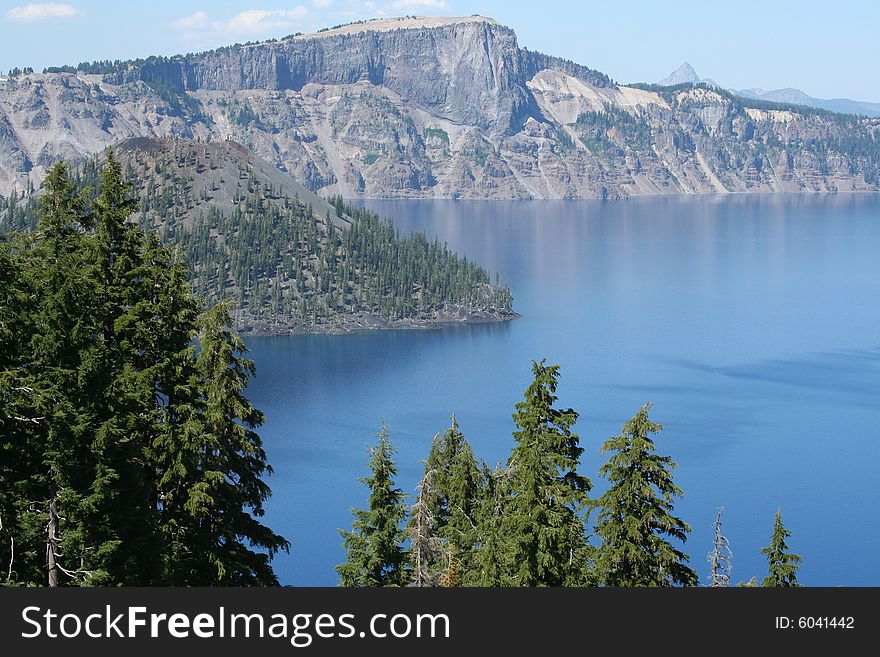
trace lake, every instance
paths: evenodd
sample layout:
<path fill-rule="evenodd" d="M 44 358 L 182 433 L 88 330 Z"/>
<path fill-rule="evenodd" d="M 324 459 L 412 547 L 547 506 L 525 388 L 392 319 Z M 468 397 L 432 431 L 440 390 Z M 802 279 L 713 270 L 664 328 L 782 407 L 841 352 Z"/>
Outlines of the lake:
<path fill-rule="evenodd" d="M 581 413 L 576 429 L 585 449 L 580 469 L 601 493 L 599 446 L 647 401 L 653 402 L 652 419 L 665 425 L 655 444 L 678 463 L 674 481 L 686 492 L 675 509 L 694 529 L 684 549 L 705 584 L 715 511 L 724 505 L 724 532 L 732 545 L 734 583 L 767 574 L 761 548 L 769 544 L 774 512 L 781 507 L 793 551 L 805 557 L 798 579 L 807 585 L 878 585 L 880 419 L 880 195 L 741 196 L 557 202 L 368 201 L 368 207 L 395 220 L 401 231 L 423 230 L 508 280 L 521 318 L 510 323 L 339 336 L 301 336 L 248 339 L 258 370 L 248 394 L 268 418 L 261 432 L 274 470 L 266 522 L 292 542 L 292 552 L 276 558 L 275 569 L 284 585 L 333 585 L 338 581 L 333 566 L 345 559 L 337 529 L 351 527 L 350 507 L 364 505 L 367 491 L 356 479 L 366 474 L 367 447 L 385 419 L 398 452 L 399 486 L 412 494 L 434 434 L 447 428 L 452 411 L 479 457 L 492 465 L 506 459 L 512 444 L 512 408 L 530 381 L 530 360 L 544 358 L 561 365 L 560 403 Z"/>

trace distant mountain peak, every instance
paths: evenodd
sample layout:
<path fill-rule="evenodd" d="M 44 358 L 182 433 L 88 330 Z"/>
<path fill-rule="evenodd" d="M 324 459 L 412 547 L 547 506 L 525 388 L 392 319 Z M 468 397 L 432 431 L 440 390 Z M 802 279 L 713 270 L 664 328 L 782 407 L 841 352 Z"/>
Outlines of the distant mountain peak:
<path fill-rule="evenodd" d="M 740 96 L 760 100 L 813 107 L 833 112 L 868 116 L 873 117 L 880 117 L 880 103 L 840 98 L 825 99 L 812 97 L 799 89 L 788 87 L 783 89 L 767 90 L 756 88 L 739 90 L 734 93 Z"/>
<path fill-rule="evenodd" d="M 701 82 L 701 79 L 692 66 L 687 62 L 683 62 L 678 68 L 665 78 L 658 83 L 662 86 L 672 86 L 680 84 L 697 84 Z"/>

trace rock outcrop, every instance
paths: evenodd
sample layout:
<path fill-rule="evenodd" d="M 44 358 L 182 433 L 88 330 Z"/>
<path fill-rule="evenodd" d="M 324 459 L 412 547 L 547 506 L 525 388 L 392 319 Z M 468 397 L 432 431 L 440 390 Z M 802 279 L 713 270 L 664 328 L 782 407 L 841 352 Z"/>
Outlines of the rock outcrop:
<path fill-rule="evenodd" d="M 615 198 L 647 194 L 877 190 L 880 173 L 879 120 L 831 114 L 740 98 L 712 88 L 625 87 L 582 65 L 521 48 L 512 29 L 476 15 L 468 18 L 414 18 L 374 21 L 268 42 L 231 46 L 199 54 L 127 62 L 99 72 L 35 73 L 0 79 L 0 195 L 40 182 L 46 168 L 59 159 L 81 159 L 129 136 L 174 137 L 215 141 L 233 139 L 322 194 L 340 193 L 347 197 L 474 198 Z"/>

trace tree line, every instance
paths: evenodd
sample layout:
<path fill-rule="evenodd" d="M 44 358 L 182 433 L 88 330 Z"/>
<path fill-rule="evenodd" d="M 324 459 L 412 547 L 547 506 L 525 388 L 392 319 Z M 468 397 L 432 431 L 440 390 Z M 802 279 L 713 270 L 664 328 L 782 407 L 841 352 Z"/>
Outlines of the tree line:
<path fill-rule="evenodd" d="M 212 304 L 227 298 L 234 301 L 233 314 L 239 328 L 256 325 L 269 332 L 323 330 L 356 315 L 367 315 L 391 322 L 403 320 L 431 320 L 448 305 L 502 315 L 511 313 L 512 297 L 509 289 L 478 264 L 450 251 L 447 246 L 418 233 L 403 236 L 391 223 L 372 212 L 345 204 L 340 197 L 331 199 L 337 215 L 346 218 L 347 224 L 316 213 L 312 204 L 259 179 L 241 163 L 234 169 L 211 147 L 184 142 L 182 146 L 163 153 L 128 152 L 120 156 L 125 181 L 131 182 L 137 199 L 131 212 L 144 229 L 157 232 L 165 244 L 179 246 L 191 265 L 190 280 L 197 294 Z M 0 232 L 32 231 L 37 223 L 38 195 L 12 193 L 6 201 L 0 200 Z M 98 160 L 88 160 L 71 176 L 85 193 L 88 207 L 100 189 Z M 221 205 L 213 202 L 228 193 L 232 200 Z"/>
<path fill-rule="evenodd" d="M 652 436 L 663 428 L 649 418 L 651 403 L 644 405 L 600 450 L 609 457 L 598 473 L 610 484 L 602 495 L 591 498 L 592 481 L 577 470 L 583 450 L 572 428 L 579 413 L 556 407 L 559 366 L 533 362 L 533 380 L 514 409 L 514 445 L 506 463 L 491 469 L 477 459 L 453 415 L 451 426 L 433 440 L 412 504 L 395 482 L 394 451 L 387 427 L 383 424 L 369 458 L 369 475 L 360 481 L 370 490 L 366 508 L 353 510 L 352 528 L 341 532 L 348 559 L 337 567 L 341 586 L 358 587 L 393 586 L 586 586 L 641 587 L 698 586 L 699 577 L 681 548 L 692 528 L 674 513 L 674 501 L 683 494 L 671 477 L 676 465 L 669 456 L 658 455 Z M 801 557 L 790 552 L 781 512 L 776 513 L 770 545 L 762 550 L 768 561 L 768 573 L 760 585 L 768 587 L 795 587 Z M 729 586 L 731 554 L 718 515 L 708 578 L 709 586 Z M 757 586 L 754 578 L 743 586 Z"/>
<path fill-rule="evenodd" d="M 62 162 L 48 172 L 34 230 L 0 236 L 0 543 L 3 555 L 0 582 L 9 585 L 277 585 L 271 559 L 290 543 L 261 522 L 270 490 L 263 479 L 271 470 L 257 430 L 265 418 L 244 395 L 254 369 L 224 301 L 207 307 L 192 291 L 185 255 L 129 219 L 138 205 L 120 163 L 111 153 L 98 176 L 99 192 L 93 196 L 80 190 Z M 559 367 L 534 362 L 534 379 L 515 408 L 514 447 L 505 465 L 491 468 L 478 461 L 454 418 L 448 430 L 434 438 L 413 505 L 395 483 L 394 451 L 384 426 L 369 461 L 367 508 L 355 510 L 352 528 L 342 533 L 348 559 L 337 568 L 343 586 L 694 586 L 699 580 L 679 546 L 691 532 L 688 524 L 674 515 L 674 500 L 683 493 L 673 482 L 674 461 L 656 453 L 652 436 L 662 428 L 650 420 L 648 403 L 601 450 L 610 456 L 599 472 L 610 484 L 604 495 L 591 498 L 592 482 L 578 470 L 583 450 L 573 429 L 578 412 L 556 406 Z M 781 514 L 776 515 L 772 541 L 764 551 L 770 565 L 764 586 L 795 586 L 800 557 L 790 552 Z M 729 560 L 718 517 L 711 582 L 724 584 Z"/>
<path fill-rule="evenodd" d="M 254 369 L 242 341 L 231 329 L 230 308 L 223 302 L 207 308 L 192 294 L 185 257 L 128 219 L 137 207 L 119 162 L 111 154 L 100 174 L 100 192 L 91 199 L 75 186 L 63 162 L 53 166 L 46 177 L 36 230 L 0 236 L 0 540 L 5 556 L 0 581 L 10 585 L 277 585 L 270 559 L 290 547 L 287 541 L 262 523 L 263 505 L 270 492 L 262 477 L 271 470 L 257 432 L 264 417 L 243 395 Z"/>

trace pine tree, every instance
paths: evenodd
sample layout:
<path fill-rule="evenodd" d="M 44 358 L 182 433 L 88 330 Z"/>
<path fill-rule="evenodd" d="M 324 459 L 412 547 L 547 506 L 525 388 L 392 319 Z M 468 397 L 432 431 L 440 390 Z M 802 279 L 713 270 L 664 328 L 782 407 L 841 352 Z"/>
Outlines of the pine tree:
<path fill-rule="evenodd" d="M 405 570 L 406 552 L 403 545 L 406 535 L 401 525 L 406 513 L 403 492 L 394 486 L 396 467 L 393 461 L 394 452 L 387 428 L 384 423 L 378 435 L 378 444 L 371 449 L 371 457 L 369 462 L 370 476 L 360 480 L 370 491 L 367 509 L 353 509 L 354 520 L 351 532 L 340 530 L 348 556 L 347 561 L 336 568 L 340 576 L 340 585 L 347 587 L 403 586 L 407 583 L 408 575 Z"/>
<path fill-rule="evenodd" d="M 534 379 L 525 392 L 524 400 L 517 403 L 513 418 L 517 427 L 514 436 L 516 444 L 507 463 L 509 494 L 501 529 L 503 541 L 510 554 L 510 563 L 513 570 L 507 574 L 512 584 L 518 586 L 564 586 L 584 583 L 587 579 L 586 567 L 589 549 L 584 532 L 583 516 L 589 503 L 588 492 L 592 486 L 589 479 L 577 473 L 578 462 L 583 450 L 579 445 L 579 436 L 570 430 L 579 415 L 572 409 L 561 410 L 554 407 L 559 369 L 558 365 L 546 365 L 543 360 L 532 364 Z"/>
<path fill-rule="evenodd" d="M 511 573 L 514 571 L 504 532 L 504 522 L 510 497 L 509 471 L 499 465 L 491 471 L 484 466 L 476 522 L 477 526 L 476 535 L 477 541 L 473 557 L 471 570 L 465 573 L 465 585 L 485 587 L 515 586 Z"/>
<path fill-rule="evenodd" d="M 269 562 L 288 543 L 257 521 L 270 490 L 260 477 L 269 468 L 255 429 L 263 419 L 242 394 L 254 365 L 241 357 L 245 346 L 230 330 L 228 310 L 222 307 L 206 314 L 199 336 L 198 303 L 192 295 L 186 261 L 128 219 L 135 206 L 118 163 L 111 154 L 99 177 L 101 191 L 92 216 L 60 163 L 47 174 L 35 232 L 0 243 L 0 546 L 9 545 L 11 561 L 3 580 L 26 585 L 277 584 Z"/>
<path fill-rule="evenodd" d="M 412 556 L 417 559 L 427 558 L 426 562 L 420 561 L 420 569 L 424 568 L 429 574 L 427 580 L 439 582 L 443 574 L 448 572 L 452 563 L 458 572 L 470 573 L 476 529 L 475 520 L 479 499 L 480 472 L 472 451 L 453 414 L 449 430 L 434 437 L 429 455 L 425 462 L 425 473 L 419 493 L 419 503 L 424 504 L 426 509 L 415 508 L 410 520 L 410 531 L 414 533 L 413 523 L 430 519 L 430 525 L 421 525 L 418 533 L 429 535 L 437 541 L 432 554 L 415 552 Z"/>
<path fill-rule="evenodd" d="M 232 321 L 227 304 L 221 303 L 210 309 L 201 320 L 200 348 L 196 363 L 199 380 L 199 417 L 194 421 L 198 430 L 189 430 L 186 443 L 191 464 L 185 483 L 183 508 L 186 514 L 183 533 L 188 557 L 182 570 L 172 563 L 173 581 L 183 580 L 187 585 L 278 585 L 270 564 L 277 551 L 290 549 L 288 542 L 258 521 L 264 514 L 263 504 L 270 495 L 269 487 L 262 479 L 263 473 L 271 473 L 260 437 L 254 430 L 263 423 L 264 417 L 243 395 L 249 379 L 255 373 L 253 362 L 241 356 L 247 349 L 241 339 L 230 328 Z"/>
<path fill-rule="evenodd" d="M 90 448 L 90 424 L 86 399 L 90 393 L 82 383 L 82 353 L 91 348 L 97 336 L 94 327 L 94 273 L 85 257 L 85 248 L 89 243 L 84 231 L 92 224 L 84 209 L 84 203 L 62 162 L 50 168 L 44 183 L 44 192 L 39 204 L 37 229 L 33 235 L 33 247 L 24 258 L 35 297 L 39 299 L 32 311 L 34 329 L 28 345 L 21 354 L 28 364 L 28 388 L 36 405 L 31 412 L 39 418 L 30 428 L 31 454 L 39 454 L 39 465 L 28 473 L 27 489 L 19 491 L 20 499 L 29 501 L 23 517 L 32 530 L 24 532 L 35 554 L 40 543 L 45 571 L 43 582 L 51 586 L 81 582 L 89 573 L 81 567 L 85 557 L 85 548 L 82 544 L 82 492 L 92 468 Z M 41 540 L 33 540 L 39 533 Z"/>
<path fill-rule="evenodd" d="M 161 582 L 161 543 L 154 497 L 156 473 L 150 462 L 149 452 L 154 433 L 156 388 L 154 364 L 149 361 L 152 334 L 152 313 L 146 312 L 156 291 L 150 286 L 158 275 L 155 270 L 167 267 L 167 262 L 151 262 L 145 258 L 148 251 L 144 232 L 127 218 L 137 209 L 128 183 L 111 151 L 99 178 L 101 191 L 95 203 L 96 231 L 91 255 L 97 278 L 94 294 L 97 302 L 95 317 L 101 336 L 83 357 L 82 376 L 89 392 L 83 408 L 91 410 L 93 470 L 82 500 L 82 547 L 86 551 L 85 568 L 90 571 L 90 585 L 149 584 Z"/>
<path fill-rule="evenodd" d="M 769 564 L 767 577 L 762 580 L 761 587 L 798 587 L 796 574 L 803 557 L 790 552 L 786 540 L 792 533 L 783 526 L 781 510 L 777 510 L 774 519 L 774 528 L 770 545 L 761 550 L 763 554 L 767 556 Z"/>
<path fill-rule="evenodd" d="M 30 500 L 46 500 L 45 472 L 40 441 L 35 440 L 37 426 L 44 421 L 44 411 L 34 398 L 38 393 L 27 370 L 27 362 L 24 356 L 33 331 L 31 304 L 35 295 L 20 257 L 12 256 L 23 252 L 21 239 L 11 243 L 0 236 L 0 561 L 3 565 L 0 575 L 0 583 L 10 586 L 35 582 L 46 583 L 45 556 L 45 521 L 44 508 L 29 504 Z"/>
<path fill-rule="evenodd" d="M 648 417 L 651 403 L 642 407 L 632 419 L 623 426 L 621 434 L 606 441 L 601 448 L 602 453 L 613 452 L 612 456 L 599 472 L 610 481 L 610 487 L 596 502 L 599 512 L 597 519 L 596 534 L 601 540 L 596 561 L 597 574 L 604 585 L 617 587 L 694 586 L 698 580 L 696 573 L 686 565 L 688 557 L 664 538 L 669 537 L 684 542 L 691 529 L 688 524 L 672 515 L 674 498 L 683 493 L 672 481 L 671 470 L 676 466 L 669 456 L 657 456 L 650 434 L 661 431 L 661 425 L 651 422 Z"/>

